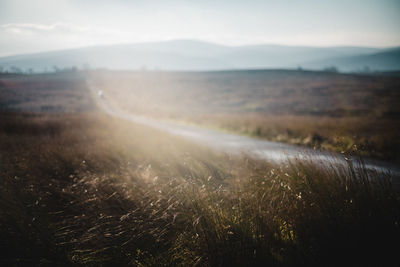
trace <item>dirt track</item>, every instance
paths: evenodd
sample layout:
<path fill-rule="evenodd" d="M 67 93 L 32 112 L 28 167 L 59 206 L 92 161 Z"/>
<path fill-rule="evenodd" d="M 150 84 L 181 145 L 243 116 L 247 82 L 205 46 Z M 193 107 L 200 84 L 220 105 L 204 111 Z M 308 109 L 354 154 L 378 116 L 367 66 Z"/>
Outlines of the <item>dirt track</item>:
<path fill-rule="evenodd" d="M 278 162 L 284 162 L 291 159 L 307 159 L 317 163 L 324 164 L 341 165 L 346 164 L 345 157 L 340 154 L 306 148 L 275 142 L 268 141 L 250 137 L 227 133 L 200 127 L 172 122 L 156 120 L 151 118 L 122 112 L 108 102 L 106 96 L 99 94 L 100 90 L 88 83 L 88 87 L 96 99 L 99 108 L 108 114 L 114 116 L 133 122 L 149 126 L 153 128 L 190 139 L 196 142 L 219 150 L 229 154 L 245 154 L 256 158 L 272 160 Z M 364 163 L 368 169 L 383 172 L 390 172 L 396 176 L 400 176 L 400 166 L 380 161 L 365 158 Z M 353 164 L 359 164 L 356 160 L 352 159 Z"/>

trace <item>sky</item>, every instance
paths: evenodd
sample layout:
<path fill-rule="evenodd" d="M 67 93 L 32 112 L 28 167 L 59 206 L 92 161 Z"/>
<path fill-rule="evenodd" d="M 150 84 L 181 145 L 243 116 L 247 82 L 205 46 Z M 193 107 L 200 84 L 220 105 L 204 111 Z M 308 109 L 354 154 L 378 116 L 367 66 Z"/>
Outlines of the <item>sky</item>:
<path fill-rule="evenodd" d="M 0 0 L 0 56 L 73 48 L 96 45 L 161 41 L 177 39 L 195 39 L 233 46 L 253 44 L 276 44 L 298 46 L 355 46 L 388 47 L 400 46 L 400 0 L 241 0 L 78 0 Z"/>

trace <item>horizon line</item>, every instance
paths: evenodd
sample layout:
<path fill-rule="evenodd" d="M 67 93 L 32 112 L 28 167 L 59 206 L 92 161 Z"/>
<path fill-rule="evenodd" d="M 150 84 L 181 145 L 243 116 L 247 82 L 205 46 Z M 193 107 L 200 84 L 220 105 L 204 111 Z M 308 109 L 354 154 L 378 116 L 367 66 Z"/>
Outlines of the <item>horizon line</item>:
<path fill-rule="evenodd" d="M 216 42 L 203 40 L 199 39 L 183 38 L 179 38 L 175 39 L 170 39 L 154 41 L 123 42 L 108 44 L 97 44 L 89 45 L 58 49 L 50 50 L 45 50 L 33 52 L 22 53 L 16 54 L 0 55 L 0 58 L 15 57 L 20 56 L 40 54 L 46 53 L 59 52 L 73 50 L 77 50 L 86 48 L 105 47 L 117 46 L 124 45 L 135 45 L 148 44 L 165 43 L 177 41 L 188 41 L 209 44 L 223 47 L 234 48 L 246 47 L 259 46 L 274 46 L 278 47 L 307 48 L 364 48 L 368 48 L 380 50 L 392 49 L 400 47 L 400 44 L 392 46 L 376 46 L 354 45 L 348 45 L 344 44 L 338 45 L 293 45 L 274 43 L 253 43 L 237 45 L 232 45 Z"/>

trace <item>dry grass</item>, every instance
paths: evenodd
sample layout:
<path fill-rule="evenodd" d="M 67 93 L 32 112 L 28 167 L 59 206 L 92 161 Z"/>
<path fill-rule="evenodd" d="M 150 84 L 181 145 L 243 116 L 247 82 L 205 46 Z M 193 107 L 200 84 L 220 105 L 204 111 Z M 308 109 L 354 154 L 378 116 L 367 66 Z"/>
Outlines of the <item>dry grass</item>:
<path fill-rule="evenodd" d="M 37 74 L 33 75 L 11 74 L 0 73 L 0 111 L 7 111 L 37 112 L 54 113 L 68 113 L 93 111 L 94 105 L 90 97 L 89 92 L 86 88 L 86 78 L 83 73 L 77 72 L 65 72 L 63 73 Z"/>
<path fill-rule="evenodd" d="M 357 75 L 319 72 L 275 70 L 261 70 L 259 71 L 237 71 L 192 73 L 156 72 L 112 72 L 102 71 L 91 73 L 90 77 L 93 84 L 104 91 L 108 100 L 126 111 L 164 119 L 182 120 L 191 123 L 195 123 L 243 134 L 248 134 L 267 139 L 300 145 L 321 147 L 333 151 L 351 151 L 363 155 L 399 162 L 400 148 L 398 137 L 400 133 L 400 111 L 398 103 L 400 99 L 399 87 L 400 81 L 399 76 L 383 75 Z"/>
<path fill-rule="evenodd" d="M 222 129 L 227 131 L 266 139 L 281 142 L 333 151 L 350 153 L 362 156 L 367 156 L 374 157 L 391 161 L 399 161 L 400 142 L 398 138 L 400 126 L 400 121 L 386 118 L 379 119 L 372 117 L 342 117 L 281 115 L 263 115 L 255 113 L 251 114 L 221 114 L 192 116 L 184 121 L 218 129 Z"/>
<path fill-rule="evenodd" d="M 96 265 L 171 266 L 175 265 L 226 266 L 260 265 L 283 266 L 396 266 L 398 243 L 400 235 L 400 194 L 391 182 L 390 176 L 365 171 L 350 165 L 344 168 L 318 167 L 310 162 L 293 162 L 288 165 L 277 166 L 263 161 L 235 158 L 217 154 L 183 140 L 149 129 L 97 114 L 75 115 L 57 115 L 1 114 L 0 125 L 1 176 L 0 193 L 1 260 L 4 265 Z"/>

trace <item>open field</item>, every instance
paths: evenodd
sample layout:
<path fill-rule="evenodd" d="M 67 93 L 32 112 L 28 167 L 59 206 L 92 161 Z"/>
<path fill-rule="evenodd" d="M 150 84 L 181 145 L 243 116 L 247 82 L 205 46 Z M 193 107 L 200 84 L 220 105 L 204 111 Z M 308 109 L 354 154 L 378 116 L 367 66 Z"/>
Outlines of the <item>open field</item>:
<path fill-rule="evenodd" d="M 398 162 L 400 153 L 400 111 L 398 103 L 400 99 L 400 77 L 395 74 L 381 74 L 359 75 L 322 72 L 271 70 L 259 71 L 237 71 L 186 73 L 160 72 L 116 72 L 100 71 L 91 73 L 91 82 L 104 91 L 107 99 L 125 111 L 157 118 L 177 120 L 230 131 L 277 141 L 326 149 L 339 152 L 344 151 Z"/>
<path fill-rule="evenodd" d="M 30 112 L 61 113 L 68 113 L 75 112 L 90 111 L 94 109 L 94 105 L 89 93 L 86 89 L 86 78 L 82 73 L 74 72 L 65 72 L 60 73 L 33 75 L 10 74 L 0 73 L 0 111 L 25 111 Z"/>
<path fill-rule="evenodd" d="M 330 1 L 236 1 L 130 0 L 105 1 L 61 0 L 0 0 L 0 267 L 74 266 L 113 267 L 125 266 L 146 267 L 159 266 L 232 267 L 400 267 L 400 1 L 354 0 Z"/>
<path fill-rule="evenodd" d="M 0 121 L 0 168 L 1 178 L 0 191 L 1 261 L 3 265 L 106 265 L 161 266 L 182 265 L 219 266 L 250 265 L 291 266 L 396 266 L 398 243 L 400 235 L 400 195 L 388 176 L 373 173 L 355 172 L 351 165 L 345 168 L 318 167 L 307 161 L 295 162 L 286 166 L 279 166 L 263 161 L 235 158 L 216 153 L 167 134 L 95 113 L 47 114 L 2 113 Z"/>
<path fill-rule="evenodd" d="M 78 112 L 94 110 L 94 105 L 87 89 L 87 81 L 104 91 L 107 100 L 124 111 L 157 118 L 190 123 L 270 140 L 340 152 L 345 152 L 398 162 L 400 153 L 400 111 L 398 103 L 400 99 L 400 77 L 396 74 L 382 74 L 356 75 L 321 72 L 271 70 L 267 71 L 205 72 L 196 73 L 130 72 L 95 71 L 90 73 L 78 72 L 67 72 L 54 74 L 24 75 L 2 74 L 0 81 L 0 104 L 1 110 L 53 112 Z"/>
<path fill-rule="evenodd" d="M 0 113 L 0 247 L 2 265 L 32 266 L 77 265 L 190 266 L 241 266 L 245 265 L 260 266 L 396 266 L 398 245 L 400 234 L 400 193 L 398 177 L 366 170 L 363 165 L 334 167 L 316 164 L 309 160 L 293 160 L 288 164 L 279 164 L 261 160 L 223 154 L 169 134 L 106 115 L 98 111 L 85 82 L 94 83 L 105 91 L 105 98 L 124 109 L 159 118 L 179 120 L 228 129 L 233 126 L 247 128 L 268 124 L 257 133 L 241 133 L 256 135 L 271 128 L 276 130 L 268 138 L 276 138 L 289 129 L 311 129 L 322 135 L 336 130 L 343 123 L 343 136 L 356 129 L 363 129 L 362 134 L 373 133 L 381 137 L 396 133 L 397 129 L 389 130 L 389 124 L 397 121 L 396 116 L 382 115 L 378 125 L 383 129 L 369 128 L 372 124 L 357 117 L 298 115 L 240 111 L 241 107 L 232 104 L 232 112 L 221 112 L 217 110 L 225 101 L 215 104 L 215 112 L 206 113 L 193 95 L 184 96 L 177 85 L 176 99 L 194 103 L 177 106 L 162 100 L 161 92 L 144 90 L 136 95 L 126 89 L 128 78 L 113 75 L 124 75 L 140 79 L 130 85 L 141 84 L 145 89 L 152 78 L 156 89 L 175 74 L 162 74 L 158 80 L 153 78 L 154 73 L 91 73 L 88 81 L 85 72 L 37 75 L 1 75 L 0 99 L 4 112 Z M 149 93 L 157 104 L 147 110 L 143 109 Z M 193 106 L 193 112 L 173 113 Z M 383 97 L 392 111 L 392 99 Z M 162 114 L 169 107 L 177 111 Z M 206 74 L 181 74 L 187 77 Z M 395 144 L 394 139 L 388 139 L 389 144 Z M 127 98 L 121 99 L 125 89 Z M 299 133 L 294 133 L 292 138 L 298 138 Z M 199 83 L 209 80 L 201 77 Z M 112 86 L 118 80 L 120 86 Z M 384 108 L 383 103 L 375 108 Z M 238 128 L 230 131 L 241 132 Z M 259 97 L 251 101 L 261 101 Z"/>

